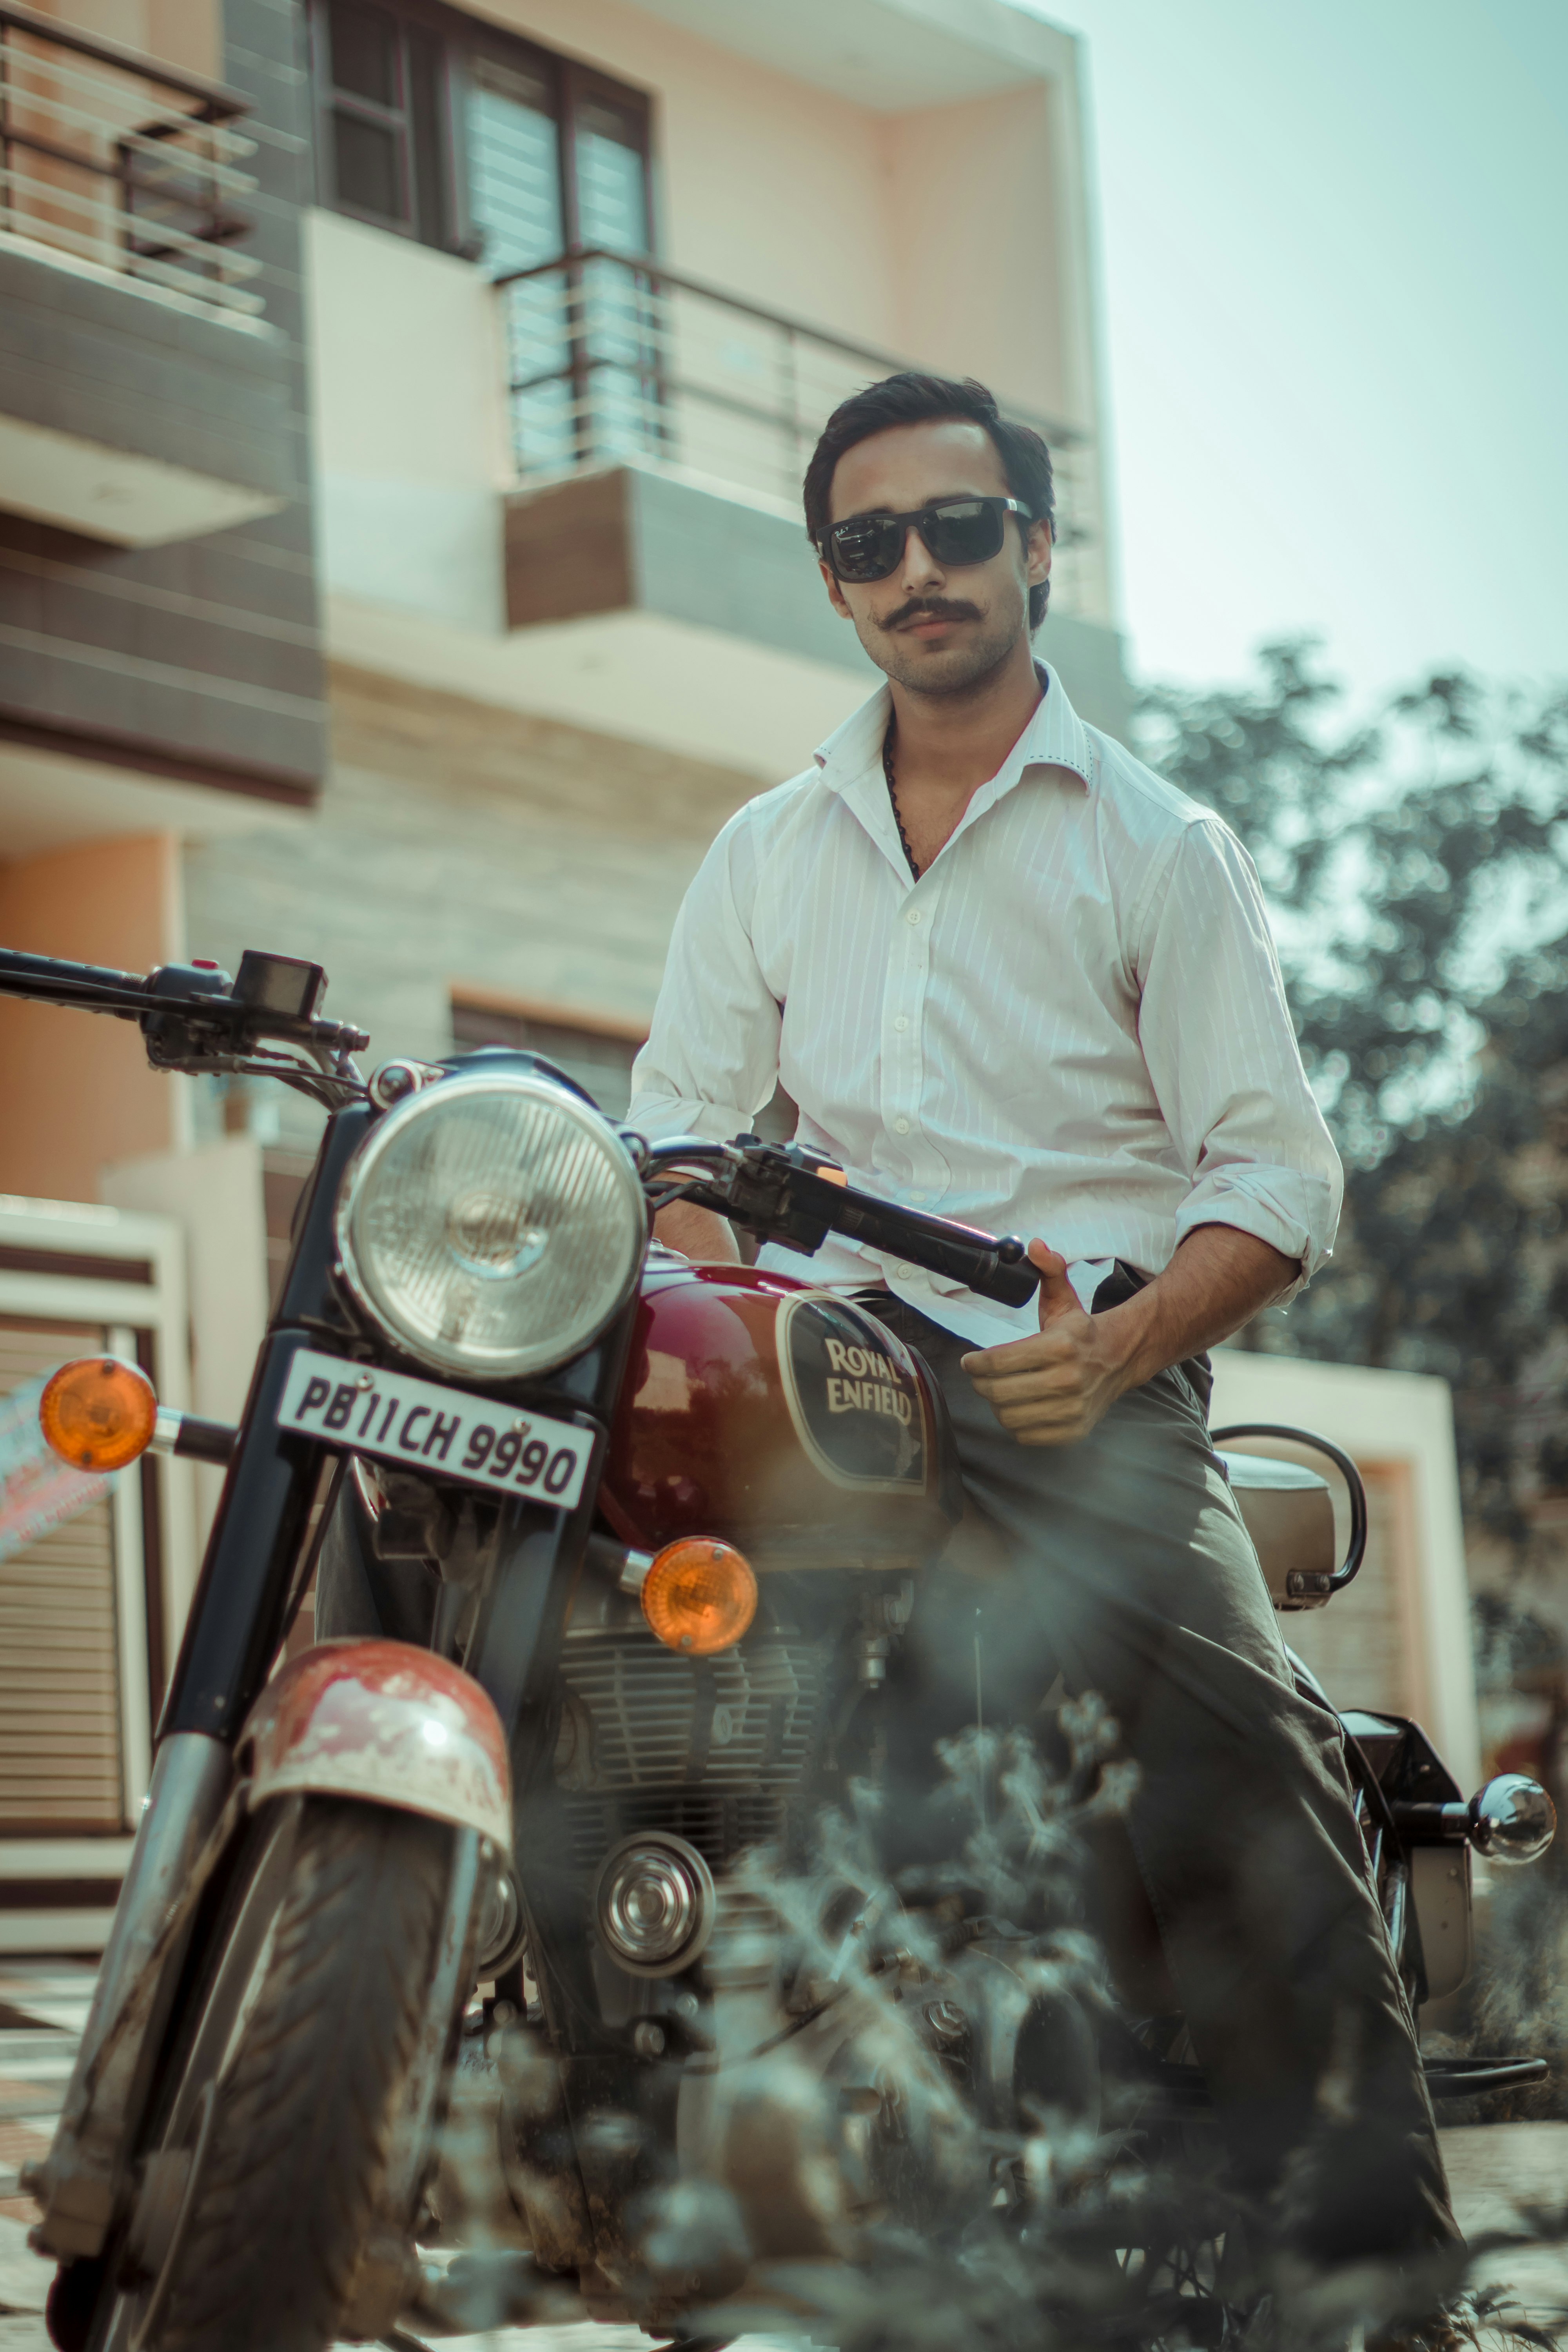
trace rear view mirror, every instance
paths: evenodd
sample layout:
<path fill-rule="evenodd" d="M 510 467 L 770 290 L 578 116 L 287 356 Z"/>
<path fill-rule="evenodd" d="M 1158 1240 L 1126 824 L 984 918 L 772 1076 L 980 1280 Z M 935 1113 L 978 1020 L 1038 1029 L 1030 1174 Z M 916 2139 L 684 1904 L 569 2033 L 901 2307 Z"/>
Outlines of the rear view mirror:
<path fill-rule="evenodd" d="M 1357 1574 L 1365 1550 L 1367 1523 L 1365 1490 L 1353 1463 L 1336 1446 L 1308 1430 L 1277 1424 L 1235 1424 L 1213 1433 L 1213 1442 L 1259 1559 L 1276 1610 L 1292 1612 L 1321 1607 Z M 1342 1475 L 1348 1490 L 1351 1514 L 1350 1539 L 1344 1561 L 1336 1564 L 1334 1514 L 1329 1479 L 1302 1463 L 1249 1452 L 1225 1451 L 1227 1440 L 1280 1440 L 1296 1448 L 1317 1454 Z"/>

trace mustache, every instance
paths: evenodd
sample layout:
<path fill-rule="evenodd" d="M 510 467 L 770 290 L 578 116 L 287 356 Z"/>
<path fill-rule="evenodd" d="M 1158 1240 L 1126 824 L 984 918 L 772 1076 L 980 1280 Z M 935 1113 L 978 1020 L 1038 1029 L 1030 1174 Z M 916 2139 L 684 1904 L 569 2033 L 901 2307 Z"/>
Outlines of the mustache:
<path fill-rule="evenodd" d="M 932 597 L 912 598 L 879 625 L 889 633 L 905 625 L 913 619 L 936 619 L 947 621 L 978 620 L 983 617 L 978 608 L 968 602 Z"/>

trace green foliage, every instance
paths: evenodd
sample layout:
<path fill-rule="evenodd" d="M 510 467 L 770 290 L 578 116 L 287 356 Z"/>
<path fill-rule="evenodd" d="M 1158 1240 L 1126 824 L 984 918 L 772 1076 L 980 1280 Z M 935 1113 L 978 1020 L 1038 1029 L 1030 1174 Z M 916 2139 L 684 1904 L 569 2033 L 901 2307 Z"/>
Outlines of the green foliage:
<path fill-rule="evenodd" d="M 1346 1214 L 1334 1263 L 1290 1310 L 1260 1318 L 1249 1339 L 1269 1349 L 1441 1373 L 1453 1383 L 1468 1505 L 1496 1525 L 1519 1528 L 1521 1501 L 1541 1486 L 1568 1484 L 1568 693 L 1493 692 L 1465 674 L 1436 675 L 1392 700 L 1373 726 L 1334 728 L 1339 688 L 1321 675 L 1308 643 L 1265 646 L 1258 683 L 1240 691 L 1156 689 L 1141 706 L 1142 749 L 1161 772 L 1229 821 L 1253 854 L 1273 908 L 1304 1057 L 1347 1165 Z"/>

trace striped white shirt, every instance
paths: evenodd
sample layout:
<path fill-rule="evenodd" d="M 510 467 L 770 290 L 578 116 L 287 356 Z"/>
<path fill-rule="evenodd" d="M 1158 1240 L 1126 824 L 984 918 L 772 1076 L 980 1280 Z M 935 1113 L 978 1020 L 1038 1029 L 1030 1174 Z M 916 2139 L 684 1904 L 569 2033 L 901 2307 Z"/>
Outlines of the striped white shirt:
<path fill-rule="evenodd" d="M 842 1161 L 853 1181 L 892 1200 L 1000 1233 L 1041 1237 L 1064 1255 L 1084 1304 L 1114 1258 L 1155 1275 L 1194 1226 L 1217 1222 L 1257 1235 L 1313 1272 L 1332 1248 L 1342 1191 L 1340 1163 L 1302 1067 L 1253 865 L 1229 829 L 1074 713 L 1057 676 L 1041 666 L 1046 695 L 998 773 L 974 793 L 954 835 L 917 882 L 902 852 L 879 758 L 889 703 L 884 688 L 830 737 L 806 772 L 747 803 L 721 831 L 692 883 L 678 919 L 650 1037 L 636 1064 L 628 1124 L 654 1139 L 687 1131 L 721 1140 L 749 1128 L 780 1079 L 801 1110 L 797 1139 Z M 886 1281 L 899 1297 L 961 1336 L 983 1344 L 1037 1328 L 1037 1309 L 999 1307 L 951 1282 L 831 1236 L 814 1259 L 771 1245 L 762 1263 L 830 1285 Z"/>

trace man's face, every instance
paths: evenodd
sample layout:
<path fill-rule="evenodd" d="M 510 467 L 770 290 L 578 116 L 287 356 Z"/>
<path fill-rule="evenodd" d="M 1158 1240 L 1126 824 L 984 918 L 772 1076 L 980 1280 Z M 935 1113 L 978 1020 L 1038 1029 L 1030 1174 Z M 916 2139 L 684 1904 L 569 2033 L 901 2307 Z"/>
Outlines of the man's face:
<path fill-rule="evenodd" d="M 896 684 L 931 695 L 961 693 L 999 668 L 1021 638 L 1027 639 L 1028 588 L 1049 576 L 1051 544 L 1048 526 L 1036 522 L 1026 540 L 1016 518 L 1008 516 L 1001 551 L 988 562 L 945 571 L 935 562 L 914 529 L 906 532 L 902 562 L 887 579 L 868 583 L 839 583 L 826 564 L 820 566 L 835 609 L 850 619 L 868 655 Z M 830 491 L 830 521 L 874 512 L 905 513 L 946 499 L 1009 495 L 998 454 L 984 427 L 953 418 L 890 428 L 855 446 L 837 463 Z"/>

